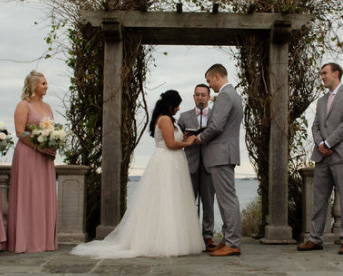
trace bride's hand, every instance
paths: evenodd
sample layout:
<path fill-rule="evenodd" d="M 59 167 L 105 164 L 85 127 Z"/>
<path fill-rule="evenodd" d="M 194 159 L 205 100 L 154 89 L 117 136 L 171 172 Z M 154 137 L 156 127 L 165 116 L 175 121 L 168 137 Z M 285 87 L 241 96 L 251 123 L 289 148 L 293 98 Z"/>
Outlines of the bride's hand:
<path fill-rule="evenodd" d="M 193 136 L 189 136 L 184 139 L 184 143 L 185 141 L 188 145 L 192 145 L 196 139 L 197 139 L 195 135 L 191 135 Z"/>

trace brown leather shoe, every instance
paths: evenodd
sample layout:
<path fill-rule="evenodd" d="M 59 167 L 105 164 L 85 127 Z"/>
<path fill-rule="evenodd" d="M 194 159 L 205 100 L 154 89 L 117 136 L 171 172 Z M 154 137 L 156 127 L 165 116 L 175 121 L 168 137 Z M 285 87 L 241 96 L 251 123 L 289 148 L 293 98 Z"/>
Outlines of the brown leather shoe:
<path fill-rule="evenodd" d="M 320 244 L 313 243 L 312 241 L 308 241 L 306 242 L 301 244 L 297 246 L 297 250 L 300 251 L 307 251 L 318 250 L 322 250 L 323 248 L 324 247 Z"/>
<path fill-rule="evenodd" d="M 221 242 L 217 245 L 216 250 L 223 248 L 225 245 L 225 243 L 223 242 Z"/>
<path fill-rule="evenodd" d="M 241 253 L 241 252 L 239 248 L 232 248 L 225 245 L 224 246 L 219 249 L 218 249 L 214 251 L 209 254 L 211 256 L 231 256 L 240 255 Z"/>
<path fill-rule="evenodd" d="M 342 243 L 339 249 L 338 254 L 343 255 L 343 245 Z"/>
<path fill-rule="evenodd" d="M 204 252 L 212 252 L 217 249 L 217 247 L 214 243 L 212 239 L 213 238 L 208 238 L 204 239 L 204 240 L 206 248 Z"/>

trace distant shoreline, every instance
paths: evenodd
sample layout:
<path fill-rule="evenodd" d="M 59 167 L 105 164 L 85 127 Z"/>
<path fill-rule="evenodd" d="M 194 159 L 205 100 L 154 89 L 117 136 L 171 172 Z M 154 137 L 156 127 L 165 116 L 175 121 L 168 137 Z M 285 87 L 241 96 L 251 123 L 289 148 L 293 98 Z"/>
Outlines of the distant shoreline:
<path fill-rule="evenodd" d="M 237 180 L 244 181 L 256 181 L 258 180 L 257 177 L 236 177 Z M 132 181 L 135 182 L 140 180 L 141 176 L 139 175 L 129 175 L 128 180 L 128 181 Z"/>

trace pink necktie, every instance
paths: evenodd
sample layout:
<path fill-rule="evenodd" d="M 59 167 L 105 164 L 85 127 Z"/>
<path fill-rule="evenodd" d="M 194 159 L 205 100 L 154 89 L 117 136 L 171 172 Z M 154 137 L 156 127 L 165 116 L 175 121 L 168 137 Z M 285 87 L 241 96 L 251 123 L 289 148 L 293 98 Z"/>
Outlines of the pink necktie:
<path fill-rule="evenodd" d="M 202 112 L 203 115 L 206 116 L 208 115 L 208 108 L 204 108 Z M 200 115 L 201 112 L 199 108 L 196 108 L 196 115 Z"/>
<path fill-rule="evenodd" d="M 329 92 L 329 95 L 327 105 L 327 114 L 328 114 L 331 108 L 334 98 L 335 94 L 334 94 L 331 92 Z"/>

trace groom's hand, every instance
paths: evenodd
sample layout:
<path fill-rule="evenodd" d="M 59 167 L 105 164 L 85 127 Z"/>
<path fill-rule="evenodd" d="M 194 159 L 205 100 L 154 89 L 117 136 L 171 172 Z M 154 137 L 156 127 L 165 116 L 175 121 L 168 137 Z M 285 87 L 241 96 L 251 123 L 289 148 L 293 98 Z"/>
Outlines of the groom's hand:
<path fill-rule="evenodd" d="M 194 142 L 196 144 L 201 144 L 201 140 L 200 140 L 199 136 L 200 135 L 196 136 L 196 138 Z"/>
<path fill-rule="evenodd" d="M 320 144 L 318 148 L 320 152 L 323 156 L 330 156 L 333 152 L 332 150 L 326 147 L 324 143 Z"/>

